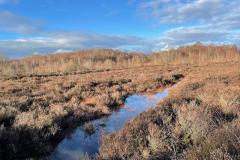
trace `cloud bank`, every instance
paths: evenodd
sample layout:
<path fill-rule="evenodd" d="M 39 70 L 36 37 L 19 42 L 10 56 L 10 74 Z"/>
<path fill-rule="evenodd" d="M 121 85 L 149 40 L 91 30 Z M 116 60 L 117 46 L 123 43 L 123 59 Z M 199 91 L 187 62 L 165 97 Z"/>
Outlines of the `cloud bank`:
<path fill-rule="evenodd" d="M 178 45 L 182 45 L 198 41 L 209 43 L 236 43 L 236 36 L 234 35 L 239 35 L 240 23 L 240 0 L 229 1 L 227 0 L 193 0 L 195 1 L 187 0 L 148 0 L 150 1 L 145 1 L 138 6 L 138 10 L 145 18 L 150 19 L 154 19 L 157 25 L 162 25 L 171 24 L 177 26 L 168 30 L 164 32 L 162 37 L 160 39 L 165 44 L 173 47 Z"/>
<path fill-rule="evenodd" d="M 95 48 L 110 48 L 119 49 L 132 50 L 131 46 L 135 46 L 135 49 L 139 50 L 138 46 L 139 47 L 145 46 L 145 39 L 138 37 L 124 36 L 108 35 L 93 33 L 70 32 L 63 32 L 59 33 L 47 33 L 40 37 L 26 38 L 13 39 L 7 40 L 0 40 L 0 46 L 1 50 L 6 53 L 14 53 L 18 52 L 27 54 L 28 53 L 37 53 L 35 52 L 41 53 L 58 52 L 61 50 L 75 50 Z M 149 48 L 141 48 L 141 50 L 149 50 Z"/>
<path fill-rule="evenodd" d="M 128 6 L 136 5 L 136 11 L 141 18 L 152 23 L 160 28 L 164 25 L 170 26 L 169 28 L 161 32 L 159 36 L 148 38 L 144 38 L 140 35 L 136 36 L 110 35 L 91 32 L 87 33 L 76 31 L 65 31 L 51 32 L 46 30 L 47 24 L 42 21 L 30 19 L 30 18 L 18 15 L 8 11 L 0 11 L 0 30 L 6 32 L 12 32 L 23 35 L 22 38 L 0 40 L 0 51 L 11 56 L 17 53 L 24 55 L 28 53 L 44 53 L 76 50 L 94 48 L 111 48 L 132 51 L 138 51 L 149 52 L 192 43 L 199 41 L 206 43 L 210 43 L 219 44 L 223 43 L 228 44 L 239 44 L 240 32 L 240 0 L 228 1 L 230 0 L 147 0 L 139 1 L 133 0 L 129 0 L 125 3 Z M 10 3 L 19 3 L 19 0 L 0 0 L 0 4 Z"/>

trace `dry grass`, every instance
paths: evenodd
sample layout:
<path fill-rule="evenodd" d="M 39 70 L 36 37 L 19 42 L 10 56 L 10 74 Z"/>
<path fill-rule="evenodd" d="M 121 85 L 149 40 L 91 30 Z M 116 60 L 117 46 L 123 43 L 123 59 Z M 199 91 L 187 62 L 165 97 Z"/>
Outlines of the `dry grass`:
<path fill-rule="evenodd" d="M 9 157 L 14 159 L 15 158 L 37 157 L 47 155 L 62 138 L 75 127 L 91 120 L 99 118 L 106 115 L 111 114 L 112 110 L 122 105 L 126 97 L 130 94 L 138 92 L 151 91 L 158 88 L 174 84 L 182 77 L 175 72 L 181 73 L 181 69 L 176 68 L 176 66 L 168 67 L 169 71 L 161 66 L 155 67 L 156 66 L 147 68 L 143 67 L 110 71 L 84 73 L 71 75 L 51 76 L 45 76 L 41 77 L 35 76 L 18 77 L 0 80 L 0 119 L 1 125 L 0 144 L 0 157 L 3 158 Z M 86 125 L 86 131 L 92 134 L 92 129 Z"/>
<path fill-rule="evenodd" d="M 45 56 L 34 56 L 22 59 L 23 60 L 15 60 L 2 62 L 0 61 L 0 76 L 11 77 L 18 75 L 26 75 L 66 74 L 70 73 L 73 74 L 77 72 L 112 69 L 117 69 L 135 67 L 154 65 L 168 65 L 187 64 L 191 64 L 195 65 L 200 64 L 205 64 L 215 62 L 220 62 L 236 60 L 239 55 L 239 51 L 237 47 L 233 46 L 205 46 L 201 44 L 190 45 L 192 46 L 179 47 L 179 48 L 152 54 L 147 55 L 134 53 L 130 53 L 130 54 L 115 50 L 107 49 L 99 49 L 82 51 L 70 53 L 57 54 Z"/>
<path fill-rule="evenodd" d="M 203 46 L 198 44 L 148 56 L 136 54 L 126 54 L 119 51 L 107 50 L 101 50 L 83 51 L 78 53 L 31 57 L 22 60 L 6 61 L 0 61 L 0 159 L 7 159 L 36 158 L 50 153 L 62 138 L 77 126 L 109 114 L 117 107 L 121 106 L 128 95 L 141 92 L 150 92 L 160 88 L 173 86 L 184 76 L 184 80 L 171 91 L 171 96 L 156 108 L 142 114 L 115 134 L 103 138 L 99 159 L 159 159 L 197 157 L 201 154 L 203 146 L 210 143 L 211 135 L 217 131 L 225 133 L 223 128 L 232 125 L 237 122 L 239 116 L 240 92 L 239 84 L 240 78 L 237 48 L 230 46 Z M 202 154 L 208 159 L 210 154 L 219 156 L 219 147 L 212 148 Z M 86 131 L 92 131 L 91 125 L 85 124 Z M 235 152 L 228 152 L 225 147 L 226 152 L 232 157 L 236 156 Z M 228 133 L 221 136 L 230 134 L 234 138 L 233 134 Z M 239 142 L 235 138 L 233 142 Z"/>
<path fill-rule="evenodd" d="M 239 159 L 240 154 L 239 150 L 240 142 L 239 132 L 240 128 L 239 122 L 240 104 L 240 75 L 239 64 L 235 62 L 226 62 L 224 63 L 216 63 L 195 67 L 191 67 L 191 72 L 186 76 L 182 82 L 172 89 L 170 89 L 170 96 L 157 107 L 141 114 L 136 119 L 125 125 L 125 127 L 114 134 L 103 137 L 100 152 L 99 159 L 203 159 Z"/>
<path fill-rule="evenodd" d="M 222 159 L 231 160 L 236 159 L 236 160 L 240 158 L 240 152 L 239 154 L 240 148 L 240 141 L 239 137 L 240 133 L 240 126 L 239 120 L 237 120 L 232 123 L 228 124 L 226 124 L 220 128 L 215 130 L 205 138 L 203 142 L 197 145 L 192 147 L 185 153 L 184 154 L 184 158 L 189 160 L 196 159 L 203 159 L 201 160 L 210 159 L 215 160 Z"/>

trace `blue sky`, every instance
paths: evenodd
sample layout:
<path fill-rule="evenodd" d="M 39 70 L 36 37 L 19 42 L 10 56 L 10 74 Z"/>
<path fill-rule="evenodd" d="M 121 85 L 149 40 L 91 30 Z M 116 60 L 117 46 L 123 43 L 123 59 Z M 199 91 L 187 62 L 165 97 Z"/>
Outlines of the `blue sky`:
<path fill-rule="evenodd" d="M 240 36 L 240 0 L 236 0 L 232 1 L 228 0 L 0 0 L 0 53 L 12 58 L 17 58 L 32 54 L 43 54 L 94 48 L 110 48 L 131 51 L 150 52 L 193 43 L 200 41 L 204 43 L 223 44 L 238 44 Z"/>

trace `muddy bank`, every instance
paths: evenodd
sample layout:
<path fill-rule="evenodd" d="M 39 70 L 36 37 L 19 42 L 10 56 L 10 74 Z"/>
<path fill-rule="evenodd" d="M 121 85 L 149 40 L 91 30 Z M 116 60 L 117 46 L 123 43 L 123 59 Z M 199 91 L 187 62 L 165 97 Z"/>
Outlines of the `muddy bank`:
<path fill-rule="evenodd" d="M 183 77 L 181 74 L 172 74 L 156 77 L 149 77 L 140 81 L 137 81 L 133 79 L 125 79 L 101 81 L 93 81 L 86 83 L 78 82 L 80 81 L 66 80 L 72 77 L 66 77 L 63 79 L 52 79 L 35 77 L 33 78 L 23 78 L 15 81 L 9 80 L 3 82 L 7 84 L 15 83 L 11 86 L 0 86 L 3 92 L 0 92 L 1 96 L 0 107 L 0 121 L 1 125 L 0 132 L 0 157 L 3 159 L 15 159 L 36 158 L 48 155 L 66 135 L 70 134 L 74 128 L 86 122 L 111 114 L 113 110 L 122 105 L 127 96 L 132 94 L 155 90 L 160 87 L 165 87 L 169 85 L 173 85 Z M 23 85 L 25 83 L 31 83 L 27 86 Z"/>

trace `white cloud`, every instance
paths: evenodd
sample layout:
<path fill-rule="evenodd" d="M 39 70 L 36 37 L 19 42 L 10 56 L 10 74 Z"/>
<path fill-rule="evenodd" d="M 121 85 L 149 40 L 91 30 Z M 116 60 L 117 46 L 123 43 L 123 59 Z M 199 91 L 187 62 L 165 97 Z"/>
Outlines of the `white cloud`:
<path fill-rule="evenodd" d="M 73 52 L 73 50 L 62 49 L 58 49 L 54 52 L 53 53 L 53 54 L 64 53 Z"/>
<path fill-rule="evenodd" d="M 183 1 L 179 0 L 149 0 L 149 1 L 141 3 L 139 7 L 140 11 L 144 13 L 150 18 L 154 18 L 161 23 L 184 23 L 191 22 L 208 23 L 217 22 L 224 19 L 227 20 L 231 20 L 237 14 L 233 12 L 235 12 L 239 13 L 240 5 L 240 0 L 229 1 L 227 0 L 193 0 L 195 1 L 187 0 Z"/>
<path fill-rule="evenodd" d="M 199 41 L 207 43 L 236 43 L 236 36 L 233 36 L 238 33 L 234 30 L 238 30 L 240 26 L 240 0 L 228 1 L 230 0 L 147 0 L 149 1 L 144 1 L 139 5 L 138 10 L 142 14 L 148 19 L 153 19 L 155 24 L 160 27 L 163 25 L 168 25 L 170 24 L 175 27 L 169 29 L 164 32 L 161 37 L 157 38 L 160 43 L 159 47 L 162 47 L 166 45 L 174 47 L 175 46 L 187 44 L 192 43 Z"/>
<path fill-rule="evenodd" d="M 136 0 L 128 0 L 127 4 L 132 5 L 130 4 L 138 5 L 138 11 L 144 14 L 148 19 L 151 18 L 161 27 L 162 25 L 175 26 L 163 32 L 160 36 L 149 39 L 138 37 L 115 35 L 110 35 L 94 33 L 68 32 L 48 33 L 41 22 L 6 11 L 0 11 L 0 30 L 2 31 L 13 32 L 30 35 L 33 33 L 40 35 L 39 37 L 34 36 L 27 38 L 22 37 L 20 38 L 9 40 L 0 40 L 0 52 L 8 53 L 12 57 L 13 54 L 19 53 L 23 54 L 30 53 L 55 53 L 90 48 L 111 48 L 129 51 L 155 51 L 192 43 L 199 41 L 206 43 L 239 43 L 240 35 L 238 31 L 240 27 L 240 0 L 229 1 L 227 0 L 141 0 L 138 4 Z M 102 5 L 110 15 L 118 14 L 118 10 L 113 10 L 108 8 L 107 4 Z M 4 4 L 8 0 L 0 0 L 0 4 Z M 18 0 L 10 0 L 7 2 L 18 2 Z"/>
<path fill-rule="evenodd" d="M 9 57 L 17 57 L 13 54 L 18 54 L 24 55 L 36 53 L 40 54 L 57 53 L 66 52 L 84 49 L 97 48 L 109 48 L 118 49 L 126 51 L 136 51 L 149 52 L 162 50 L 175 47 L 181 45 L 190 44 L 199 41 L 206 43 L 212 43 L 219 44 L 224 42 L 229 44 L 229 41 L 233 42 L 237 42 L 240 36 L 231 32 L 221 31 L 210 29 L 212 30 L 206 29 L 203 25 L 202 27 L 197 26 L 193 27 L 188 28 L 184 27 L 175 28 L 164 32 L 162 36 L 155 38 L 148 39 L 139 37 L 109 35 L 93 33 L 68 32 L 58 33 L 48 33 L 41 37 L 24 38 L 18 39 L 8 40 L 4 40 L 0 41 L 0 52 L 7 53 Z"/>
<path fill-rule="evenodd" d="M 11 32 L 22 33 L 33 33 L 40 32 L 43 28 L 43 23 L 39 21 L 32 20 L 26 17 L 21 16 L 13 14 L 12 12 L 6 11 L 0 11 L 0 30 L 3 31 Z"/>
<path fill-rule="evenodd" d="M 61 33 L 46 33 L 45 36 L 39 37 L 25 38 L 8 40 L 4 40 L 0 41 L 0 52 L 8 53 L 9 57 L 14 57 L 14 53 L 30 54 L 35 52 L 42 53 L 50 53 L 62 51 L 76 50 L 92 48 L 123 48 L 127 46 L 137 46 L 139 47 L 146 46 L 145 43 L 146 43 L 144 39 L 137 37 L 126 36 L 106 35 L 94 33 L 67 32 Z"/>
<path fill-rule="evenodd" d="M 194 42 L 200 41 L 201 42 L 213 42 L 211 43 L 223 42 L 229 39 L 226 38 L 231 34 L 229 32 L 223 31 L 210 29 L 203 27 L 191 27 L 187 28 L 185 27 L 181 27 L 179 28 L 175 28 L 171 30 L 166 31 L 161 38 L 161 42 L 162 41 L 167 45 L 173 46 L 180 45 L 188 44 Z"/>

